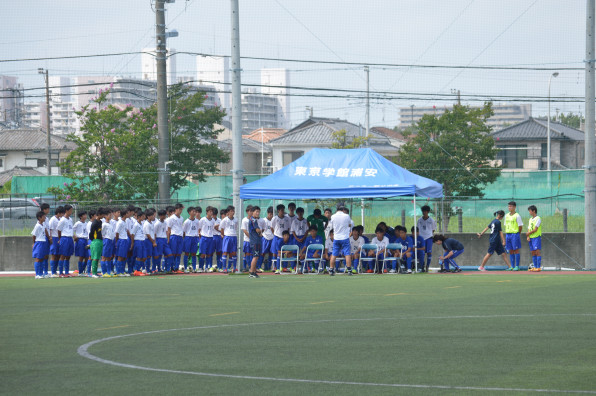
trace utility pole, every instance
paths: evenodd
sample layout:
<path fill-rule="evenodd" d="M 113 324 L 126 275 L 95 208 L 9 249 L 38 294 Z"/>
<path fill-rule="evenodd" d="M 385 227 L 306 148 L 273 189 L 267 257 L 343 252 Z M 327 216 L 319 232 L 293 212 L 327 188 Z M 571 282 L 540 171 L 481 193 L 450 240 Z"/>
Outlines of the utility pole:
<path fill-rule="evenodd" d="M 159 174 L 158 183 L 159 205 L 168 205 L 170 196 L 170 175 L 167 168 L 169 161 L 170 154 L 169 149 L 169 135 L 167 105 L 168 107 L 167 88 L 166 44 L 165 5 L 165 0 L 156 0 L 155 6 L 156 22 L 156 58 L 157 88 L 158 144 L 158 170 Z"/>
<path fill-rule="evenodd" d="M 243 160 L 242 141 L 241 76 L 240 53 L 239 10 L 239 0 L 231 0 L 231 51 L 232 85 L 232 152 L 233 197 L 233 203 L 238 217 L 242 219 L 242 209 L 240 197 L 240 187 L 243 183 Z M 240 244 L 238 244 L 238 270 L 242 261 L 242 250 Z M 239 227 L 238 233 L 240 241 L 241 239 L 241 231 Z"/>
<path fill-rule="evenodd" d="M 367 139 L 369 137 L 370 129 L 370 90 L 369 77 L 370 73 L 369 66 L 364 66 L 364 70 L 366 73 L 366 88 L 367 92 L 366 99 L 366 135 Z M 368 146 L 368 142 L 367 140 L 367 144 Z"/>
<path fill-rule="evenodd" d="M 46 117 L 46 121 L 47 125 L 46 129 L 47 147 L 47 174 L 51 176 L 51 131 L 50 133 L 51 126 L 50 107 L 49 84 L 49 72 L 47 69 L 39 68 L 38 73 L 44 75 L 46 90 L 46 111 L 47 109 Z"/>
<path fill-rule="evenodd" d="M 595 127 L 595 25 L 595 0 L 587 0 L 586 17 L 585 91 L 585 192 L 585 270 L 596 270 L 596 162 Z"/>

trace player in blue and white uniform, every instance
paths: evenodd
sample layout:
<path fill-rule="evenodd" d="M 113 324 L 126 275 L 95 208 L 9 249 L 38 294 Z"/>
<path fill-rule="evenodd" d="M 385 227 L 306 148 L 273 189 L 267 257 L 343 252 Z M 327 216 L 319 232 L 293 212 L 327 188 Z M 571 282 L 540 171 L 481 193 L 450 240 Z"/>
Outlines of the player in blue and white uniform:
<path fill-rule="evenodd" d="M 35 279 L 40 279 L 44 278 L 42 264 L 46 254 L 47 246 L 46 247 L 47 237 L 46 228 L 44 224 L 46 219 L 46 215 L 43 211 L 39 211 L 36 215 L 37 221 L 31 233 L 33 239 L 32 256 L 34 260 Z"/>
<path fill-rule="evenodd" d="M 180 264 L 183 247 L 183 222 L 184 220 L 181 216 L 184 206 L 178 202 L 174 207 L 174 212 L 168 219 L 168 229 L 167 233 L 168 237 L 168 242 L 174 258 L 174 262 L 172 266 L 172 270 L 179 273 L 183 273 L 180 269 Z"/>
<path fill-rule="evenodd" d="M 295 210 L 297 215 L 292 222 L 290 229 L 290 232 L 292 237 L 293 243 L 297 245 L 301 250 L 303 246 L 307 236 L 308 226 L 307 220 L 303 217 L 304 213 L 304 208 L 300 207 Z"/>
<path fill-rule="evenodd" d="M 271 258 L 272 254 L 271 249 L 274 236 L 272 227 L 271 223 L 273 216 L 273 208 L 271 205 L 267 210 L 267 216 L 260 219 L 260 228 L 262 231 L 261 252 L 257 270 L 257 272 L 261 272 L 265 270 L 271 270 Z M 265 261 L 265 257 L 267 257 L 267 261 Z"/>
<path fill-rule="evenodd" d="M 162 272 L 160 271 L 170 272 L 171 269 L 172 255 L 170 248 L 167 242 L 167 226 L 166 221 L 167 211 L 162 209 L 158 211 L 158 219 L 154 226 L 154 230 L 156 239 L 156 248 L 155 255 L 157 256 L 157 260 L 153 264 L 152 271 Z M 162 269 L 161 265 L 162 255 L 164 258 L 164 266 Z"/>
<path fill-rule="evenodd" d="M 143 231 L 142 223 L 145 217 L 145 213 L 141 210 L 136 212 L 136 216 L 133 220 L 132 234 L 134 238 L 132 242 L 133 244 L 133 257 L 135 261 L 134 271 L 133 274 L 137 276 L 145 275 L 143 272 L 144 268 L 146 259 L 145 242 L 146 237 Z"/>
<path fill-rule="evenodd" d="M 322 252 L 318 251 L 311 250 L 306 254 L 309 246 L 315 244 L 319 244 L 323 245 L 323 237 L 318 234 L 318 227 L 313 224 L 309 229 L 308 234 L 305 239 L 300 252 L 300 258 L 302 266 L 304 266 L 304 261 L 306 258 L 311 259 L 319 259 L 318 262 L 308 262 L 312 264 L 304 269 L 307 272 L 315 272 L 319 267 L 320 261 L 322 258 Z"/>
<path fill-rule="evenodd" d="M 87 218 L 87 211 L 81 211 L 78 215 L 79 219 L 73 226 L 74 240 L 75 244 L 74 255 L 78 257 L 78 275 L 83 277 L 87 264 L 87 259 L 89 255 L 89 252 L 87 248 L 88 244 Z"/>
<path fill-rule="evenodd" d="M 120 211 L 121 216 L 116 223 L 114 245 L 115 243 L 115 249 L 114 253 L 116 258 L 116 274 L 118 275 L 131 276 L 125 270 L 127 260 L 127 256 L 130 248 L 130 243 L 126 220 L 128 215 L 128 211 L 125 208 Z"/>
<path fill-rule="evenodd" d="M 271 221 L 271 225 L 273 229 L 274 238 L 272 244 L 271 251 L 273 255 L 274 265 L 274 270 L 281 270 L 280 260 L 281 256 L 281 247 L 283 243 L 283 231 L 289 231 L 291 226 L 291 220 L 289 216 L 285 214 L 285 207 L 282 203 L 276 206 L 277 215 L 273 217 Z"/>
<path fill-rule="evenodd" d="M 333 251 L 330 260 L 330 266 L 329 273 L 331 276 L 335 276 L 335 263 L 336 259 L 340 254 L 344 255 L 346 262 L 346 269 L 345 271 L 348 275 L 352 275 L 352 266 L 350 242 L 349 240 L 353 223 L 349 215 L 344 212 L 345 207 L 342 205 L 337 208 L 337 212 L 332 216 L 330 221 L 334 234 Z"/>
<path fill-rule="evenodd" d="M 50 219 L 48 223 L 48 227 L 50 234 L 51 241 L 49 254 L 51 255 L 50 268 L 52 277 L 58 277 L 57 269 L 60 260 L 59 245 L 59 236 L 58 232 L 57 227 L 61 218 L 64 214 L 64 207 L 60 206 L 55 209 L 55 215 Z"/>
<path fill-rule="evenodd" d="M 208 206 L 206 209 L 206 216 L 201 219 L 199 223 L 199 232 L 201 240 L 200 245 L 199 271 L 217 270 L 217 266 L 213 267 L 213 256 L 216 246 L 214 236 L 216 232 L 215 227 L 216 221 L 213 215 L 215 208 Z"/>
<path fill-rule="evenodd" d="M 237 237 L 238 221 L 234 217 L 235 213 L 235 209 L 233 206 L 229 206 L 226 211 L 226 218 L 222 219 L 219 226 L 221 234 L 223 238 L 222 251 L 223 255 L 222 259 L 223 269 L 224 272 L 228 272 L 228 267 L 232 272 L 236 266 Z"/>
<path fill-rule="evenodd" d="M 113 268 L 112 264 L 114 253 L 114 245 L 115 231 L 111 222 L 112 210 L 106 208 L 101 214 L 99 210 L 98 211 L 99 217 L 102 223 L 101 228 L 102 241 L 103 241 L 100 264 L 102 271 L 102 277 L 112 276 Z M 116 276 L 115 272 L 113 275 Z M 100 215 L 103 213 L 103 216 Z"/>
<path fill-rule="evenodd" d="M 213 219 L 215 220 L 214 227 L 214 242 L 215 248 L 214 246 L 216 257 L 216 262 L 215 267 L 219 267 L 217 271 L 221 272 L 223 271 L 221 267 L 222 245 L 223 239 L 219 230 L 219 225 L 224 216 L 225 217 L 223 213 L 221 213 L 221 219 L 219 216 L 220 214 L 217 208 L 213 207 Z"/>
<path fill-rule="evenodd" d="M 73 223 L 70 217 L 73 211 L 73 207 L 70 205 L 65 205 L 64 209 L 65 213 L 58 224 L 57 228 L 60 242 L 59 250 L 60 260 L 58 264 L 61 277 L 70 277 L 69 271 L 70 257 L 74 254 Z"/>
<path fill-rule="evenodd" d="M 246 209 L 246 217 L 243 218 L 241 222 L 241 229 L 243 236 L 243 251 L 244 255 L 243 262 L 243 266 L 242 270 L 246 271 L 252 259 L 251 256 L 250 242 L 249 225 L 250 219 L 252 216 L 252 205 L 248 205 Z"/>
<path fill-rule="evenodd" d="M 184 255 L 183 264 L 184 272 L 188 273 L 191 271 L 196 271 L 196 255 L 198 250 L 199 238 L 199 220 L 195 217 L 197 213 L 196 209 L 194 207 L 190 207 L 186 210 L 189 216 L 183 223 L 183 235 L 184 239 L 183 248 Z M 187 267 L 189 259 L 190 256 L 192 264 L 190 271 Z"/>
<path fill-rule="evenodd" d="M 154 209 L 146 209 L 146 219 L 142 225 L 145 236 L 145 242 L 144 240 L 146 258 L 144 273 L 150 274 L 154 272 L 152 267 L 156 267 L 157 255 L 156 256 L 157 248 L 156 237 L 155 233 L 154 222 L 156 213 Z"/>
<path fill-rule="evenodd" d="M 424 266 L 424 270 L 427 271 L 432 259 L 433 239 L 434 233 L 437 227 L 435 220 L 429 216 L 430 210 L 430 206 L 424 205 L 421 209 L 422 213 L 422 217 L 419 218 L 417 222 L 417 230 L 418 228 L 420 237 L 424 238 L 425 248 L 424 252 L 426 256 L 426 262 Z"/>

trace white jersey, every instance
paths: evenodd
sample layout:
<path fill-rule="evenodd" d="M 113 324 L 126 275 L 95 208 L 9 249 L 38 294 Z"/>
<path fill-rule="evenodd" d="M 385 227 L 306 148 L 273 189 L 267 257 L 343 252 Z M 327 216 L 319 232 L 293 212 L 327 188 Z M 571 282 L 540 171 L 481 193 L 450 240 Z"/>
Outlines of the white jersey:
<path fill-rule="evenodd" d="M 132 230 L 131 234 L 133 235 L 135 241 L 144 241 L 146 238 L 144 232 L 143 234 L 143 229 L 140 223 L 135 219 L 133 219 L 133 223 Z"/>
<path fill-rule="evenodd" d="M 329 239 L 329 235 L 331 230 L 334 229 L 331 227 L 333 227 L 331 223 L 330 219 L 325 218 L 326 224 L 325 230 L 324 231 L 326 240 Z"/>
<path fill-rule="evenodd" d="M 119 240 L 128 240 L 127 227 L 126 220 L 122 220 L 121 217 L 117 222 L 117 224 L 115 230 L 115 235 L 117 235 Z"/>
<path fill-rule="evenodd" d="M 57 230 L 61 232 L 61 236 L 68 237 L 73 237 L 73 226 L 72 219 L 66 217 L 62 217 L 59 222 L 57 228 Z"/>
<path fill-rule="evenodd" d="M 155 230 L 154 227 L 153 222 L 145 221 L 143 223 L 143 233 L 147 236 L 148 234 L 150 238 L 151 238 L 154 242 L 156 238 L 155 234 Z"/>
<path fill-rule="evenodd" d="M 88 237 L 87 224 L 80 221 L 78 221 L 74 224 L 73 229 L 74 236 L 75 234 L 77 238 L 87 239 Z"/>
<path fill-rule="evenodd" d="M 195 237 L 199 236 L 199 220 L 195 219 L 186 219 L 183 223 L 183 230 L 184 236 L 189 237 Z"/>
<path fill-rule="evenodd" d="M 295 233 L 297 237 L 301 237 L 305 235 L 308 229 L 308 224 L 306 219 L 304 218 L 301 220 L 296 217 L 293 221 L 291 226 L 290 233 Z"/>
<path fill-rule="evenodd" d="M 249 227 L 249 219 L 246 217 L 242 219 L 241 224 L 241 229 L 243 232 L 243 241 L 246 242 L 250 242 L 249 230 L 248 225 Z"/>
<path fill-rule="evenodd" d="M 133 230 L 134 222 L 137 221 L 130 217 L 125 220 L 126 224 L 126 230 L 132 235 L 133 235 L 132 230 Z"/>
<path fill-rule="evenodd" d="M 283 238 L 283 231 L 290 231 L 291 224 L 291 220 L 289 216 L 285 215 L 282 219 L 277 215 L 272 218 L 271 223 L 272 227 L 274 231 L 274 236 L 278 237 L 279 238 Z"/>
<path fill-rule="evenodd" d="M 238 222 L 236 218 L 232 219 L 231 219 L 227 217 L 221 221 L 220 226 L 220 230 L 224 230 L 224 236 L 237 236 L 237 232 Z"/>
<path fill-rule="evenodd" d="M 360 250 L 364 244 L 364 240 L 363 238 L 359 236 L 358 239 L 354 240 L 353 236 L 349 238 L 350 242 L 351 252 L 353 254 Z"/>
<path fill-rule="evenodd" d="M 214 226 L 215 232 L 214 230 L 214 235 L 221 235 L 219 231 L 219 226 L 221 222 L 221 220 L 220 218 L 216 218 L 215 221 Z"/>
<path fill-rule="evenodd" d="M 430 217 L 426 220 L 422 217 L 418 219 L 417 224 L 417 228 L 419 232 L 420 237 L 421 237 L 425 240 L 430 238 L 433 236 L 433 232 L 435 231 L 437 226 L 436 221 L 432 218 Z"/>
<path fill-rule="evenodd" d="M 337 211 L 331 218 L 331 222 L 334 232 L 334 239 L 339 241 L 346 240 L 350 237 L 351 231 L 351 220 L 350 216 L 341 211 Z"/>
<path fill-rule="evenodd" d="M 46 242 L 45 226 L 41 224 L 40 225 L 39 222 L 35 224 L 34 228 L 31 233 L 31 235 L 35 236 L 35 242 Z"/>
<path fill-rule="evenodd" d="M 370 243 L 378 246 L 378 250 L 381 251 L 382 251 L 386 248 L 389 243 L 389 241 L 387 237 L 385 236 L 384 235 L 382 240 L 380 240 L 375 236 L 371 241 Z"/>
<path fill-rule="evenodd" d="M 183 218 L 176 215 L 177 214 L 172 214 L 168 219 L 168 226 L 171 230 L 170 235 L 184 236 L 183 235 L 183 223 L 184 219 Z"/>
<path fill-rule="evenodd" d="M 43 225 L 45 230 L 47 230 L 49 236 L 50 232 L 49 223 L 50 218 L 47 215 Z"/>
<path fill-rule="evenodd" d="M 203 217 L 199 222 L 199 226 L 200 236 L 209 238 L 214 237 L 216 220 L 212 218 L 213 219 L 208 219 L 207 217 Z"/>
<path fill-rule="evenodd" d="M 289 225 L 289 230 L 291 230 L 292 225 L 295 220 L 297 219 L 297 215 L 295 214 L 292 216 L 291 216 L 288 214 L 286 214 L 286 217 L 288 217 L 290 222 Z"/>
<path fill-rule="evenodd" d="M 272 231 L 271 220 L 270 220 L 266 218 L 261 218 L 263 219 L 259 219 L 259 227 L 261 228 L 262 232 L 262 236 L 267 240 L 272 240 L 274 235 Z"/>
<path fill-rule="evenodd" d="M 333 242 L 334 242 L 331 238 L 327 238 L 325 242 L 325 249 L 328 253 L 332 253 L 333 249 Z"/>
<path fill-rule="evenodd" d="M 118 220 L 113 218 L 109 221 L 109 223 L 112 227 L 112 231 L 115 232 L 116 227 Z"/>
<path fill-rule="evenodd" d="M 155 224 L 154 227 L 155 237 L 158 238 L 163 238 L 163 239 L 167 238 L 167 226 L 166 221 L 162 221 L 164 222 L 158 220 Z"/>
<path fill-rule="evenodd" d="M 112 222 L 108 222 L 104 220 L 106 219 L 102 219 L 102 228 L 101 230 L 102 238 L 105 239 L 113 240 L 115 236 L 115 231 L 111 223 Z"/>
<path fill-rule="evenodd" d="M 86 223 L 86 229 L 87 239 L 89 239 L 90 232 L 92 223 L 93 221 L 91 220 Z M 106 221 L 104 220 L 106 219 L 102 220 L 102 222 Z"/>
<path fill-rule="evenodd" d="M 60 220 L 60 219 L 55 216 L 54 216 L 49 220 L 48 224 L 48 228 L 50 233 L 50 235 L 52 238 L 56 237 L 57 239 L 58 235 L 58 232 L 57 227 Z"/>

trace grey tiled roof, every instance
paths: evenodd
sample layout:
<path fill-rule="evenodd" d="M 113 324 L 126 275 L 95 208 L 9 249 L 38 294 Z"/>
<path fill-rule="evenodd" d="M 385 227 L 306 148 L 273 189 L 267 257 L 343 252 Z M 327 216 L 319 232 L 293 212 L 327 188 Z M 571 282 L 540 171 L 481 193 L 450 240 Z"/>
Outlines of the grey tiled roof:
<path fill-rule="evenodd" d="M 30 167 L 15 167 L 15 168 L 1 172 L 0 173 L 0 186 L 2 186 L 9 181 L 15 176 L 39 176 L 44 174 Z"/>
<path fill-rule="evenodd" d="M 332 133 L 342 130 L 346 130 L 348 137 L 357 137 L 364 133 L 364 128 L 346 121 L 337 119 L 317 118 L 311 118 L 284 134 L 278 138 L 271 140 L 272 145 L 283 144 L 305 144 L 330 145 L 337 141 L 332 138 Z M 386 136 L 371 129 L 370 133 L 372 137 L 370 141 L 370 145 L 389 145 L 390 141 Z"/>
<path fill-rule="evenodd" d="M 11 151 L 34 150 L 47 150 L 47 137 L 46 132 L 36 129 L 17 129 L 13 130 L 4 130 L 0 131 L 0 151 Z M 73 150 L 76 148 L 76 144 L 67 141 L 63 138 L 55 135 L 50 136 L 52 150 Z"/>
<path fill-rule="evenodd" d="M 242 138 L 242 149 L 244 153 L 261 153 L 261 142 L 256 142 L 250 139 L 246 139 Z M 227 152 L 232 152 L 232 139 L 226 139 L 228 140 L 218 141 L 217 143 L 220 149 Z M 265 153 L 271 153 L 271 147 L 266 142 L 263 147 Z"/>
<path fill-rule="evenodd" d="M 515 140 L 543 140 L 547 139 L 547 120 L 539 120 L 532 118 L 527 120 L 492 133 L 493 138 L 499 138 L 500 141 Z M 584 132 L 556 122 L 550 122 L 551 139 L 556 140 L 560 140 L 585 141 Z"/>

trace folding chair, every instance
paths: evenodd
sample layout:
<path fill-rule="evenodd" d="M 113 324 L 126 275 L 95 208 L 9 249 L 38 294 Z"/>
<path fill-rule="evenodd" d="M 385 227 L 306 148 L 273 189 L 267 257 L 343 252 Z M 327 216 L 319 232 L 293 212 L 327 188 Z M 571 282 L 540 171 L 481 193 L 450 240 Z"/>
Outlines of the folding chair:
<path fill-rule="evenodd" d="M 318 262 L 317 273 L 321 272 L 323 251 L 324 251 L 324 246 L 321 244 L 312 244 L 307 247 L 305 253 L 305 257 L 302 269 L 303 274 L 308 273 L 304 271 L 307 269 L 307 264 L 311 262 L 314 263 Z M 314 253 L 318 251 L 320 255 L 317 259 L 313 257 L 309 258 L 309 251 Z"/>
<path fill-rule="evenodd" d="M 382 270 L 384 274 L 385 268 L 388 268 L 388 263 L 395 262 L 396 262 L 396 267 L 400 266 L 399 265 L 399 257 L 387 256 L 388 251 L 391 250 L 400 250 L 400 254 L 403 247 L 400 243 L 392 243 L 388 244 L 384 251 L 383 267 Z M 397 272 L 398 274 L 399 272 L 399 267 Z"/>
<path fill-rule="evenodd" d="M 299 260 L 299 247 L 296 245 L 285 245 L 281 247 L 280 269 L 280 274 L 283 274 L 283 262 L 295 262 L 296 265 L 294 273 L 296 274 L 300 267 Z M 294 253 L 296 257 L 285 257 L 283 253 Z"/>
<path fill-rule="evenodd" d="M 358 273 L 363 273 L 362 271 L 363 263 L 367 262 L 375 262 L 375 273 L 377 268 L 378 262 L 377 257 L 378 259 L 379 250 L 377 244 L 365 244 L 361 247 L 359 259 Z M 375 250 L 375 257 L 367 257 L 368 251 Z"/>

